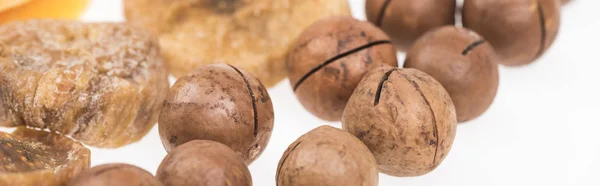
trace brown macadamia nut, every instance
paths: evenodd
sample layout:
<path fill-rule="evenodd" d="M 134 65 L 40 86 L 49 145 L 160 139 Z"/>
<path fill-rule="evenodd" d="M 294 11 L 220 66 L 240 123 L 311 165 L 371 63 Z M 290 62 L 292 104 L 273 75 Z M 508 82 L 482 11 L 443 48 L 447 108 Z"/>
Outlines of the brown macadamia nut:
<path fill-rule="evenodd" d="M 251 175 L 245 163 L 241 157 L 228 147 L 220 143 L 206 140 L 193 140 L 177 147 L 166 156 L 160 165 L 156 174 L 156 177 L 167 186 L 194 186 L 198 185 L 223 186 L 252 186 L 252 180 Z"/>
<path fill-rule="evenodd" d="M 90 167 L 90 150 L 85 147 L 80 143 L 55 133 L 19 127 L 11 134 L 0 132 L 0 186 L 60 186 L 64 185 L 76 175 Z"/>
<path fill-rule="evenodd" d="M 560 22 L 560 3 L 555 0 L 465 0 L 462 13 L 463 25 L 468 28 L 478 33 L 486 39 L 495 49 L 501 59 L 499 62 L 504 65 L 515 66 L 529 64 L 542 55 L 551 45 L 555 39 L 559 30 Z"/>
<path fill-rule="evenodd" d="M 310 26 L 302 33 L 288 56 L 287 67 L 290 82 L 297 97 L 303 106 L 311 113 L 322 119 L 332 121 L 339 121 L 345 106 L 354 89 L 362 77 L 373 64 L 385 63 L 397 67 L 396 51 L 391 44 L 387 35 L 370 23 L 359 21 L 350 17 L 332 17 L 318 21 Z"/>
<path fill-rule="evenodd" d="M 456 131 L 456 115 L 454 106 L 450 97 L 441 84 L 427 74 L 414 69 L 400 69 L 387 66 L 383 66 L 372 70 L 365 76 L 356 89 L 346 107 L 342 121 L 343 128 L 358 137 L 371 151 L 377 160 L 380 172 L 395 176 L 416 176 L 425 174 L 436 168 L 447 155 L 452 145 Z"/>
<path fill-rule="evenodd" d="M 173 85 L 164 102 L 162 110 L 159 116 L 159 131 L 164 147 L 168 152 L 176 146 L 195 139 L 210 140 L 225 144 L 241 155 L 245 162 L 249 164 L 257 158 L 264 150 L 269 140 L 273 126 L 274 116 L 271 100 L 267 91 L 260 81 L 243 70 L 226 64 L 215 64 L 202 67 L 181 78 Z"/>
<path fill-rule="evenodd" d="M 446 25 L 454 25 L 455 21 L 455 16 L 456 0 L 366 0 L 366 15 L 368 20 L 380 28 L 391 37 L 396 47 L 401 50 L 407 50 L 417 38 L 428 31 L 435 28 Z"/>
<path fill-rule="evenodd" d="M 479 35 L 467 29 L 451 26 L 447 26 L 428 32 L 424 36 L 417 40 L 407 54 L 407 56 L 404 67 L 417 69 L 430 75 L 442 84 L 451 97 L 456 109 L 458 122 L 463 122 L 476 118 L 486 111 L 492 103 L 496 95 L 499 83 L 498 66 L 493 48 Z"/>
<path fill-rule="evenodd" d="M 163 184 L 155 178 L 148 172 L 142 169 L 132 165 L 115 163 L 116 164 L 107 164 L 96 166 L 80 174 L 71 181 L 68 186 L 134 186 L 162 186 Z"/>
<path fill-rule="evenodd" d="M 321 126 L 303 135 L 289 146 L 280 159 L 276 175 L 276 181 L 278 186 L 311 186 L 315 185 L 324 186 L 374 186 L 378 185 L 378 173 L 376 161 L 369 149 L 358 139 L 348 132 L 328 126 Z"/>

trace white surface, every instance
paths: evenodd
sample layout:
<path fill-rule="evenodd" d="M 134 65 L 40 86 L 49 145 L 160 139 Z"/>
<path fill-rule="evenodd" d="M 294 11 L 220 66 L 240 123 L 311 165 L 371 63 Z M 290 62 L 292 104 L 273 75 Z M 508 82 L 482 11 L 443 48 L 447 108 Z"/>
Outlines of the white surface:
<path fill-rule="evenodd" d="M 535 63 L 528 66 L 516 68 L 501 68 L 501 84 L 495 102 L 485 115 L 469 123 L 460 125 L 453 148 L 448 156 L 438 169 L 424 176 L 412 178 L 399 178 L 380 175 L 380 186 L 402 185 L 407 186 L 455 186 L 538 185 L 600 186 L 600 139 L 598 139 L 600 128 L 600 72 L 599 48 L 600 38 L 600 10 L 600 0 L 578 0 L 563 8 L 562 23 L 557 40 L 544 56 Z M 278 162 L 287 146 L 304 133 L 322 124 L 329 124 L 339 127 L 339 123 L 327 123 L 319 120 L 303 109 L 296 99 L 287 80 L 269 90 L 274 105 L 276 122 L 272 137 L 266 150 L 259 159 L 250 166 L 255 186 L 275 186 L 275 173 Z M 119 149 L 109 150 L 92 148 L 92 165 L 114 162 L 123 162 L 136 165 L 154 173 L 165 154 L 156 127 L 140 142 Z M 122 6 L 120 0 L 94 0 L 90 9 L 83 18 L 89 21 L 123 21 Z M 357 18 L 364 19 L 363 0 L 351 0 L 354 14 Z"/>

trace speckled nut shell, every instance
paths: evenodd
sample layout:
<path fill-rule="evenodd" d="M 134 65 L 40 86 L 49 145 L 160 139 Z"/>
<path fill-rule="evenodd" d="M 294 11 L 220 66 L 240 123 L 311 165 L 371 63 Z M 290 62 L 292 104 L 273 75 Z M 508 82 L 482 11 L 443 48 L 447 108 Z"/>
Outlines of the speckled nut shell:
<path fill-rule="evenodd" d="M 554 41 L 559 30 L 560 22 L 560 2 L 553 0 L 465 0 L 463 10 L 463 25 L 468 28 L 482 35 L 495 49 L 501 59 L 499 63 L 510 66 L 515 66 L 529 64 L 542 55 L 550 46 Z"/>
<path fill-rule="evenodd" d="M 404 68 L 414 68 L 422 71 L 430 75 L 442 84 L 451 97 L 456 109 L 458 122 L 463 122 L 476 118 L 486 111 L 492 103 L 496 95 L 499 83 L 498 66 L 495 54 L 492 47 L 480 36 L 470 30 L 453 26 L 447 26 L 429 32 L 415 42 L 407 54 L 406 60 L 404 64 Z"/>
<path fill-rule="evenodd" d="M 132 165 L 126 164 L 114 163 L 116 164 L 107 164 L 96 166 L 80 174 L 70 182 L 67 186 L 135 186 L 163 186 L 163 184 L 155 178 L 148 172 L 138 167 Z"/>
<path fill-rule="evenodd" d="M 436 168 L 448 154 L 456 133 L 456 114 L 451 98 L 441 85 L 435 79 L 420 71 L 413 69 L 400 69 L 387 66 L 371 70 L 362 80 L 347 105 L 342 121 L 343 128 L 358 137 L 373 153 L 378 163 L 380 172 L 395 176 L 417 176 L 425 174 Z"/>
<path fill-rule="evenodd" d="M 213 141 L 203 140 L 193 140 L 177 147 L 164 158 L 157 171 L 156 176 L 159 180 L 167 186 L 194 186 L 198 185 L 223 186 L 252 186 L 252 180 L 250 172 L 241 157 L 228 147 L 222 144 Z"/>
<path fill-rule="evenodd" d="M 366 0 L 366 15 L 368 20 L 379 27 L 389 35 L 392 39 L 397 48 L 403 51 L 407 50 L 415 40 L 428 31 L 435 28 L 446 25 L 454 25 L 455 21 L 455 16 L 456 0 Z"/>
<path fill-rule="evenodd" d="M 277 186 L 366 186 L 378 186 L 378 172 L 375 159 L 367 147 L 359 140 L 348 132 L 328 126 L 321 126 L 303 135 L 290 145 L 284 153 L 279 162 L 276 177 Z"/>
<path fill-rule="evenodd" d="M 310 26 L 300 35 L 288 57 L 287 68 L 290 82 L 298 99 L 307 110 L 322 119 L 332 121 L 339 121 L 345 106 L 356 85 L 372 65 L 383 63 L 397 67 L 396 51 L 391 44 L 387 35 L 370 23 L 359 21 L 351 17 L 331 17 L 319 21 Z"/>
<path fill-rule="evenodd" d="M 274 116 L 271 100 L 267 91 L 260 81 L 243 70 L 226 64 L 214 64 L 202 67 L 181 78 L 173 85 L 164 102 L 162 110 L 159 116 L 159 133 L 165 148 L 168 152 L 175 147 L 189 141 L 197 139 L 210 140 L 222 143 L 228 146 L 238 153 L 249 164 L 257 158 L 264 150 L 269 140 L 273 126 Z"/>

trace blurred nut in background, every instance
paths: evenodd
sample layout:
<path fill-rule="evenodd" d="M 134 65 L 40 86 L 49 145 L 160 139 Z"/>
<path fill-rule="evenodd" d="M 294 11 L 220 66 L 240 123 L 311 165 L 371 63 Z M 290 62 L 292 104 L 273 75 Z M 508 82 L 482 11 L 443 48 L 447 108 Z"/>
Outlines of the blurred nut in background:
<path fill-rule="evenodd" d="M 470 120 L 479 116 L 489 108 L 495 98 L 499 82 L 499 77 L 498 66 L 495 54 L 492 47 L 479 35 L 467 29 L 451 26 L 447 26 L 429 32 L 415 42 L 411 49 L 408 51 L 404 67 L 418 69 L 430 75 L 442 84 L 450 95 L 456 109 L 458 122 L 462 122 Z"/>
<path fill-rule="evenodd" d="M 80 174 L 69 183 L 68 186 L 137 186 L 161 186 L 163 185 L 160 181 L 155 178 L 148 172 L 138 167 L 132 165 L 126 164 L 121 164 L 118 163 L 114 164 L 107 164 L 94 167 Z"/>
<path fill-rule="evenodd" d="M 169 152 L 177 146 L 196 139 L 203 140 L 210 140 L 225 144 L 235 151 L 249 164 L 257 158 L 265 149 L 272 132 L 274 119 L 273 107 L 267 90 L 258 79 L 243 70 L 236 67 L 224 64 L 213 64 L 204 66 L 178 79 L 171 89 L 163 105 L 159 119 L 159 132 L 165 149 Z"/>
<path fill-rule="evenodd" d="M 319 21 L 310 26 L 302 33 L 288 56 L 287 67 L 290 82 L 298 99 L 307 110 L 321 119 L 332 121 L 339 121 L 341 117 L 347 101 L 362 77 L 373 65 L 384 64 L 397 66 L 396 51 L 390 42 L 387 35 L 370 23 L 359 21 L 351 17 L 330 17 Z"/>
<path fill-rule="evenodd" d="M 501 59 L 499 62 L 504 65 L 515 66 L 529 64 L 539 57 L 551 46 L 555 39 L 559 30 L 560 22 L 560 6 L 558 1 L 552 0 L 465 0 L 462 12 L 462 18 L 464 27 L 468 28 L 478 33 L 493 46 Z"/>
<path fill-rule="evenodd" d="M 420 176 L 433 170 L 442 162 L 450 150 L 456 133 L 456 115 L 454 106 L 449 95 L 437 81 L 423 72 L 413 69 L 399 69 L 394 67 L 384 66 L 371 70 L 363 79 L 350 99 L 343 115 L 342 124 L 343 128 L 359 138 L 369 148 L 376 158 L 381 172 L 393 176 Z"/>
<path fill-rule="evenodd" d="M 429 30 L 446 25 L 454 25 L 455 21 L 455 16 L 456 0 L 366 0 L 366 13 L 367 19 L 387 33 L 392 39 L 397 48 L 404 51 L 408 49 L 416 39 Z"/>

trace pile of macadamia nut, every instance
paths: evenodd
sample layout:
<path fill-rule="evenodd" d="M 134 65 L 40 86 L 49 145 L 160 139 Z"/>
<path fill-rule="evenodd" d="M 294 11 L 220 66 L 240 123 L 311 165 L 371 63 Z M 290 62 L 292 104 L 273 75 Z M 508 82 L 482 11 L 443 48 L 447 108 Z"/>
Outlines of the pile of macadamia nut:
<path fill-rule="evenodd" d="M 149 33 L 123 24 L 87 24 L 75 22 L 30 21 L 0 26 L 0 111 L 0 126 L 23 126 L 11 134 L 0 132 L 0 185 L 49 185 L 90 186 L 119 185 L 183 186 L 200 185 L 223 186 L 252 186 L 252 179 L 248 166 L 259 157 L 268 145 L 274 125 L 274 109 L 267 89 L 256 75 L 230 63 L 204 65 L 180 77 L 169 90 L 166 72 L 157 42 Z M 456 0 L 366 0 L 367 21 L 360 21 L 348 16 L 334 16 L 321 19 L 304 29 L 292 44 L 285 63 L 292 90 L 307 111 L 324 120 L 342 122 L 342 129 L 323 125 L 299 137 L 283 153 L 276 169 L 275 178 L 277 186 L 377 186 L 379 173 L 401 177 L 425 175 L 438 167 L 450 151 L 456 134 L 457 123 L 470 121 L 482 115 L 494 101 L 499 83 L 498 65 L 516 66 L 529 64 L 544 54 L 556 38 L 560 23 L 560 0 L 466 0 L 461 8 L 463 26 L 455 26 Z M 90 168 L 90 151 L 72 138 L 97 147 L 117 147 L 140 140 L 157 120 L 161 142 L 168 154 L 160 164 L 155 176 L 140 168 L 127 164 L 106 164 Z M 402 68 L 398 67 L 397 50 L 406 51 L 407 56 Z M 185 7 L 209 6 L 195 1 Z M 221 6 L 211 1 L 211 6 Z M 29 128 L 46 129 L 51 132 Z"/>

